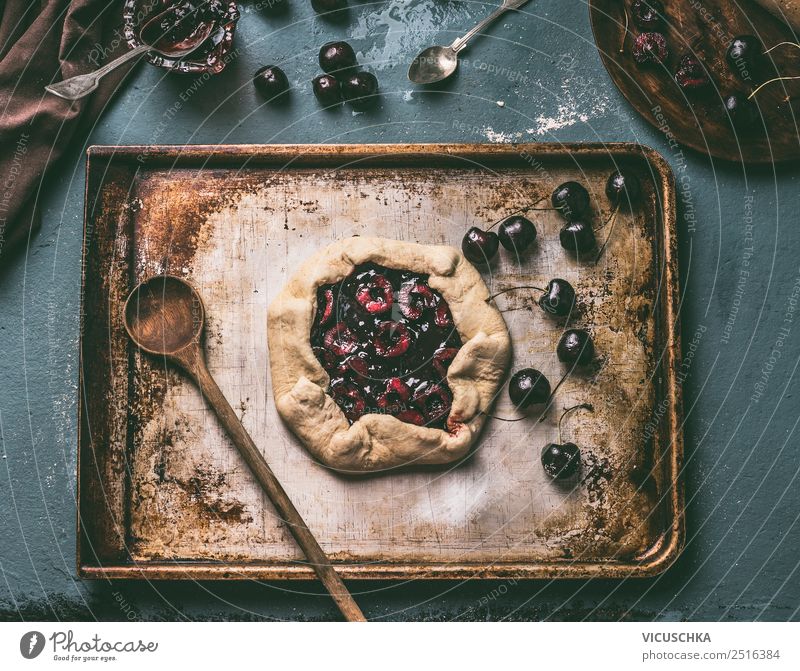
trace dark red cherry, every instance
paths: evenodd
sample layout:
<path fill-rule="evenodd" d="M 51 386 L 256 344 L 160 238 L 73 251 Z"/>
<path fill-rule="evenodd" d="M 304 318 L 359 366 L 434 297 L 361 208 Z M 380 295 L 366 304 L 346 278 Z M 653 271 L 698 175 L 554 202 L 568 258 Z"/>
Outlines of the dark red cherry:
<path fill-rule="evenodd" d="M 681 90 L 688 94 L 696 93 L 706 89 L 711 85 L 711 80 L 707 71 L 698 58 L 692 54 L 687 54 L 682 57 L 678 67 L 675 73 L 675 79 Z"/>
<path fill-rule="evenodd" d="M 499 239 L 496 233 L 492 231 L 485 231 L 477 227 L 472 227 L 466 233 L 462 241 L 462 251 L 465 257 L 474 264 L 483 265 L 487 265 L 497 254 L 499 247 Z"/>
<path fill-rule="evenodd" d="M 387 321 L 380 324 L 377 330 L 373 343 L 377 354 L 382 357 L 393 358 L 401 356 L 407 352 L 411 343 L 411 334 L 407 327 L 401 323 L 392 321 Z"/>
<path fill-rule="evenodd" d="M 364 108 L 373 103 L 377 95 L 378 89 L 378 79 L 372 74 L 365 71 L 361 71 L 354 74 L 346 76 L 341 82 L 341 88 L 344 99 L 349 103 L 358 109 Z"/>
<path fill-rule="evenodd" d="M 391 283 L 382 275 L 378 274 L 374 274 L 359 285 L 356 290 L 356 299 L 361 306 L 371 314 L 381 314 L 391 310 L 393 302 L 393 289 Z"/>
<path fill-rule="evenodd" d="M 403 284 L 399 293 L 399 307 L 402 315 L 411 320 L 418 320 L 422 315 L 424 310 L 432 308 L 436 305 L 436 299 L 430 288 L 426 285 L 418 282 L 411 281 Z"/>
<path fill-rule="evenodd" d="M 358 341 L 354 333 L 343 323 L 337 323 L 325 333 L 323 340 L 326 348 L 339 356 L 346 356 L 352 354 L 358 349 L 359 345 Z"/>
<path fill-rule="evenodd" d="M 637 64 L 641 65 L 652 64 L 659 64 L 665 62 L 668 56 L 668 51 L 666 39 L 661 33 L 655 32 L 642 32 L 635 38 L 632 53 L 633 57 Z"/>
<path fill-rule="evenodd" d="M 581 460 L 579 447 L 574 442 L 562 442 L 561 434 L 563 422 L 567 415 L 578 410 L 586 410 L 590 412 L 594 412 L 593 404 L 583 403 L 563 410 L 558 422 L 558 442 L 548 444 L 544 449 L 541 456 L 541 460 L 544 470 L 555 479 L 561 479 L 570 477 L 578 472 Z"/>
<path fill-rule="evenodd" d="M 548 283 L 546 292 L 539 298 L 538 304 L 544 311 L 555 316 L 564 317 L 569 315 L 572 311 L 574 307 L 576 298 L 575 292 L 570 283 L 562 279 L 554 278 Z"/>
<path fill-rule="evenodd" d="M 362 391 L 358 387 L 351 383 L 347 382 L 338 382 L 331 386 L 331 395 L 336 402 L 350 421 L 354 422 L 360 418 L 365 412 L 366 408 L 366 401 Z"/>
<path fill-rule="evenodd" d="M 404 409 L 393 415 L 401 421 L 419 426 L 424 426 L 426 423 L 426 419 L 419 411 L 412 409 Z"/>
<path fill-rule="evenodd" d="M 663 21 L 664 11 L 662 3 L 658 0 L 634 0 L 631 6 L 631 12 L 634 24 L 643 31 L 653 31 L 661 27 Z"/>
<path fill-rule="evenodd" d="M 434 323 L 441 328 L 448 327 L 453 325 L 452 315 L 447 304 L 441 304 L 436 307 L 434 318 Z"/>
<path fill-rule="evenodd" d="M 326 324 L 331 318 L 333 314 L 334 304 L 334 298 L 332 289 L 328 288 L 322 292 L 322 301 L 319 307 L 320 313 L 318 324 L 322 325 Z"/>
<path fill-rule="evenodd" d="M 275 100 L 282 97 L 289 91 L 289 81 L 282 69 L 275 65 L 271 65 L 260 68 L 253 77 L 254 86 L 261 95 L 271 100 Z"/>
<path fill-rule="evenodd" d="M 764 46 L 756 36 L 750 35 L 740 35 L 733 39 L 726 52 L 726 60 L 731 71 L 744 81 L 749 81 L 757 77 L 764 64 Z"/>
<path fill-rule="evenodd" d="M 337 41 L 328 43 L 322 46 L 319 53 L 319 63 L 322 69 L 327 73 L 331 73 L 348 69 L 353 67 L 357 64 L 356 55 L 353 49 L 347 42 L 341 41 Z"/>
<path fill-rule="evenodd" d="M 561 362 L 569 364 L 586 365 L 590 363 L 594 357 L 595 352 L 593 342 L 589 333 L 582 329 L 568 329 L 561 337 L 557 346 L 557 356 Z"/>
<path fill-rule="evenodd" d="M 318 101 L 326 107 L 338 104 L 342 101 L 342 96 L 339 81 L 333 76 L 326 73 L 315 78 L 312 82 L 312 86 L 314 94 Z"/>
<path fill-rule="evenodd" d="M 590 197 L 588 191 L 580 184 L 573 181 L 569 181 L 558 186 L 553 192 L 551 198 L 552 206 L 559 211 L 562 216 L 569 221 L 577 220 L 590 213 Z"/>
<path fill-rule="evenodd" d="M 500 224 L 498 231 L 499 240 L 505 249 L 515 252 L 520 253 L 526 250 L 536 239 L 537 235 L 537 231 L 534 224 L 528 219 L 522 216 L 515 215 L 508 218 Z"/>
<path fill-rule="evenodd" d="M 315 346 L 311 348 L 316 357 L 320 362 L 325 370 L 330 373 L 337 368 L 337 360 L 334 354 L 324 347 Z"/>
<path fill-rule="evenodd" d="M 342 377 L 348 376 L 358 378 L 370 378 L 370 365 L 364 353 L 360 353 L 349 357 L 339 364 L 336 371 Z"/>
<path fill-rule="evenodd" d="M 760 117 L 758 108 L 756 104 L 745 96 L 740 94 L 733 94 L 725 98 L 724 103 L 725 112 L 729 119 L 733 127 L 737 132 L 744 133 L 753 132 L 758 126 Z"/>
<path fill-rule="evenodd" d="M 451 409 L 452 401 L 449 391 L 439 384 L 432 384 L 416 395 L 414 399 L 415 404 L 420 408 L 426 420 L 426 423 L 431 423 L 442 419 L 448 415 Z"/>
<path fill-rule="evenodd" d="M 343 9 L 347 6 L 347 0 L 311 0 L 311 5 L 316 12 L 322 14 Z"/>
<path fill-rule="evenodd" d="M 591 225 L 581 221 L 569 221 L 562 228 L 559 235 L 561 246 L 568 251 L 577 255 L 588 252 L 594 249 L 596 245 L 596 240 Z"/>
<path fill-rule="evenodd" d="M 551 389 L 549 382 L 542 372 L 532 368 L 525 368 L 514 373 L 509 382 L 508 389 L 509 396 L 514 406 L 520 409 L 525 409 L 533 405 L 546 403 L 550 396 Z"/>
<path fill-rule="evenodd" d="M 541 463 L 546 473 L 555 479 L 563 479 L 568 478 L 574 475 L 578 472 L 580 465 L 580 450 L 576 444 L 569 442 L 564 444 L 552 443 L 548 444 L 543 451 L 541 457 Z"/>
<path fill-rule="evenodd" d="M 434 353 L 433 360 L 433 365 L 443 380 L 446 377 L 449 367 L 459 350 L 456 348 L 449 348 L 445 347 L 438 350 Z"/>
<path fill-rule="evenodd" d="M 612 173 L 609 177 L 606 184 L 605 193 L 612 205 L 617 206 L 626 206 L 631 207 L 637 204 L 641 197 L 642 193 L 641 183 L 637 176 L 629 171 L 623 170 Z"/>
<path fill-rule="evenodd" d="M 404 381 L 399 378 L 395 377 L 389 379 L 386 383 L 386 387 L 383 393 L 378 396 L 377 403 L 380 408 L 392 414 L 399 412 L 405 409 L 411 397 L 411 390 Z"/>

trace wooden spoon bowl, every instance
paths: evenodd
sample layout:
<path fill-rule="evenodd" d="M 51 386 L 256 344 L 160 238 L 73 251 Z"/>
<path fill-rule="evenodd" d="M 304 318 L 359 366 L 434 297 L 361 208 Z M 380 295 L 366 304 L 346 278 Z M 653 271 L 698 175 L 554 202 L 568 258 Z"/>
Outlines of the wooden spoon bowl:
<path fill-rule="evenodd" d="M 151 354 L 173 356 L 190 345 L 199 343 L 204 327 L 205 311 L 202 300 L 196 290 L 186 282 L 174 276 L 163 275 L 151 278 L 137 286 L 128 297 L 125 307 L 125 326 L 130 337 L 140 348 Z"/>

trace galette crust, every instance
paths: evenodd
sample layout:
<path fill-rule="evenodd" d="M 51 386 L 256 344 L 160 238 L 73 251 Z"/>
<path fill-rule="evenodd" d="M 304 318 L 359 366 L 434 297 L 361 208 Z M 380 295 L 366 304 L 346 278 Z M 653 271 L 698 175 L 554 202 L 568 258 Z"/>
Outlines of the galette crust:
<path fill-rule="evenodd" d="M 307 259 L 270 305 L 268 312 L 268 340 L 273 392 L 278 412 L 286 423 L 319 461 L 336 470 L 354 472 L 367 472 L 408 465 L 449 463 L 464 457 L 479 433 L 505 375 L 511 352 L 510 337 L 503 317 L 495 307 L 486 302 L 489 292 L 479 273 L 456 249 L 446 246 L 417 244 L 380 238 L 354 237 L 334 243 Z M 367 414 L 351 425 L 340 408 L 327 393 L 330 378 L 311 350 L 310 334 L 317 307 L 316 295 L 319 285 L 340 282 L 357 266 L 368 262 L 429 275 L 429 286 L 439 291 L 448 303 L 463 345 L 450 365 L 446 379 L 454 397 L 447 430 L 415 426 L 388 415 Z"/>

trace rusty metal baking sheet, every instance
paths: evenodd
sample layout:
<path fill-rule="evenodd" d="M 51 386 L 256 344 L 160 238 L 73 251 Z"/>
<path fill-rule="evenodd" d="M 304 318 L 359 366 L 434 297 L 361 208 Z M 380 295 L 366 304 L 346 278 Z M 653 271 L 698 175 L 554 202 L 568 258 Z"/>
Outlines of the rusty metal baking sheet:
<path fill-rule="evenodd" d="M 84 576 L 180 578 L 312 577 L 296 547 L 194 386 L 162 362 L 140 354 L 126 339 L 120 316 L 124 298 L 136 282 L 163 271 L 184 276 L 198 287 L 208 309 L 207 352 L 210 369 L 314 533 L 346 577 L 373 578 L 503 576 L 643 576 L 660 572 L 674 560 L 683 544 L 683 498 L 680 480 L 681 443 L 674 187 L 669 167 L 655 152 L 635 145 L 541 145 L 255 146 L 211 147 L 94 147 L 89 150 L 86 199 L 79 474 L 79 573 Z M 561 220 L 556 212 L 537 212 L 538 243 L 523 259 L 506 253 L 483 275 L 493 291 L 516 285 L 543 285 L 552 277 L 566 278 L 577 288 L 581 309 L 573 323 L 591 330 L 599 355 L 597 365 L 567 379 L 545 421 L 489 422 L 473 455 L 460 465 L 361 478 L 342 477 L 315 463 L 278 418 L 271 396 L 266 329 L 266 307 L 302 260 L 331 241 L 359 234 L 457 246 L 469 226 L 487 224 L 550 192 L 560 182 L 576 178 L 591 190 L 596 231 L 611 214 L 603 189 L 607 176 L 619 165 L 635 171 L 646 186 L 643 207 L 621 215 L 603 259 L 596 265 L 571 259 L 557 242 Z M 539 367 L 554 384 L 565 370 L 554 355 L 561 328 L 535 307 L 531 293 L 519 292 L 499 298 L 514 342 L 514 367 Z M 575 413 L 563 428 L 583 448 L 584 464 L 579 481 L 566 486 L 548 479 L 538 461 L 542 446 L 556 438 L 556 421 L 562 407 L 591 401 L 595 414 Z M 499 417 L 515 414 L 503 392 L 494 411 Z"/>

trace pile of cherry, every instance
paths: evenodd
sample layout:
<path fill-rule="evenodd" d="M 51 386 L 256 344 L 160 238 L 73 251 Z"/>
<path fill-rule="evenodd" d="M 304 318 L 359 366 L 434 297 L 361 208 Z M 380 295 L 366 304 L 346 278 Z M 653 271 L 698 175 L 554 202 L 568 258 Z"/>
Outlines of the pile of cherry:
<path fill-rule="evenodd" d="M 614 210 L 606 224 L 611 226 L 602 247 L 595 254 L 596 238 L 590 220 L 591 206 L 589 192 L 580 184 L 572 180 L 560 185 L 551 193 L 551 208 L 536 208 L 541 199 L 484 229 L 472 226 L 462 240 L 462 250 L 466 258 L 478 267 L 486 267 L 495 259 L 501 246 L 518 257 L 532 246 L 538 236 L 535 223 L 518 213 L 534 210 L 556 210 L 565 220 L 559 235 L 560 244 L 567 252 L 579 257 L 591 252 L 595 262 L 599 259 L 610 238 L 619 212 L 623 208 L 631 210 L 639 204 L 642 194 L 641 184 L 637 176 L 622 169 L 611 174 L 607 180 L 605 193 Z M 590 332 L 579 328 L 566 328 L 556 347 L 557 359 L 570 367 L 553 389 L 542 371 L 528 367 L 515 371 L 508 382 L 508 395 L 514 407 L 523 413 L 536 406 L 544 407 L 539 422 L 543 419 L 558 389 L 576 368 L 590 365 L 595 357 L 595 348 Z M 590 404 L 580 404 L 563 411 L 558 423 L 558 442 L 547 444 L 540 457 L 545 471 L 555 479 L 569 478 L 577 473 L 581 462 L 580 450 L 575 443 L 561 441 L 561 424 L 567 414 L 578 409 L 594 410 Z M 536 304 L 551 318 L 563 320 L 566 327 L 576 307 L 576 292 L 568 281 L 556 278 L 549 281 L 547 287 L 519 286 L 499 292 L 489 297 L 489 302 L 509 291 L 530 290 L 542 292 Z M 505 421 L 518 421 L 525 418 L 525 414 L 513 419 L 494 417 Z M 498 233 L 491 230 L 499 224 Z"/>
<path fill-rule="evenodd" d="M 629 11 L 634 23 L 641 31 L 633 40 L 632 55 L 638 66 L 665 65 L 669 55 L 669 47 L 665 36 L 666 16 L 662 2 L 658 0 L 633 0 Z M 743 82 L 756 82 L 762 80 L 766 69 L 765 55 L 775 47 L 789 45 L 800 49 L 800 45 L 791 42 L 781 43 L 765 51 L 760 39 L 752 35 L 741 35 L 733 38 L 726 51 L 726 62 L 731 71 Z M 723 97 L 724 111 L 732 126 L 738 132 L 749 132 L 758 127 L 759 111 L 753 98 L 762 87 L 772 82 L 798 77 L 777 77 L 764 82 L 748 95 L 736 92 Z M 682 54 L 674 74 L 674 79 L 681 90 L 690 98 L 712 90 L 712 80 L 707 69 L 693 51 Z M 627 36 L 628 9 L 625 9 L 626 27 L 624 40 Z"/>
<path fill-rule="evenodd" d="M 343 41 L 335 41 L 323 45 L 319 52 L 318 62 L 324 73 L 312 79 L 312 89 L 318 101 L 325 107 L 331 107 L 346 102 L 358 110 L 363 110 L 374 102 L 378 93 L 378 81 L 374 74 L 359 69 L 355 52 L 350 44 Z M 253 78 L 254 87 L 270 102 L 278 103 L 286 99 L 290 88 L 288 77 L 278 65 L 269 65 L 258 69 Z M 347 0 L 312 0 L 311 5 L 319 14 L 335 14 L 347 7 Z"/>

